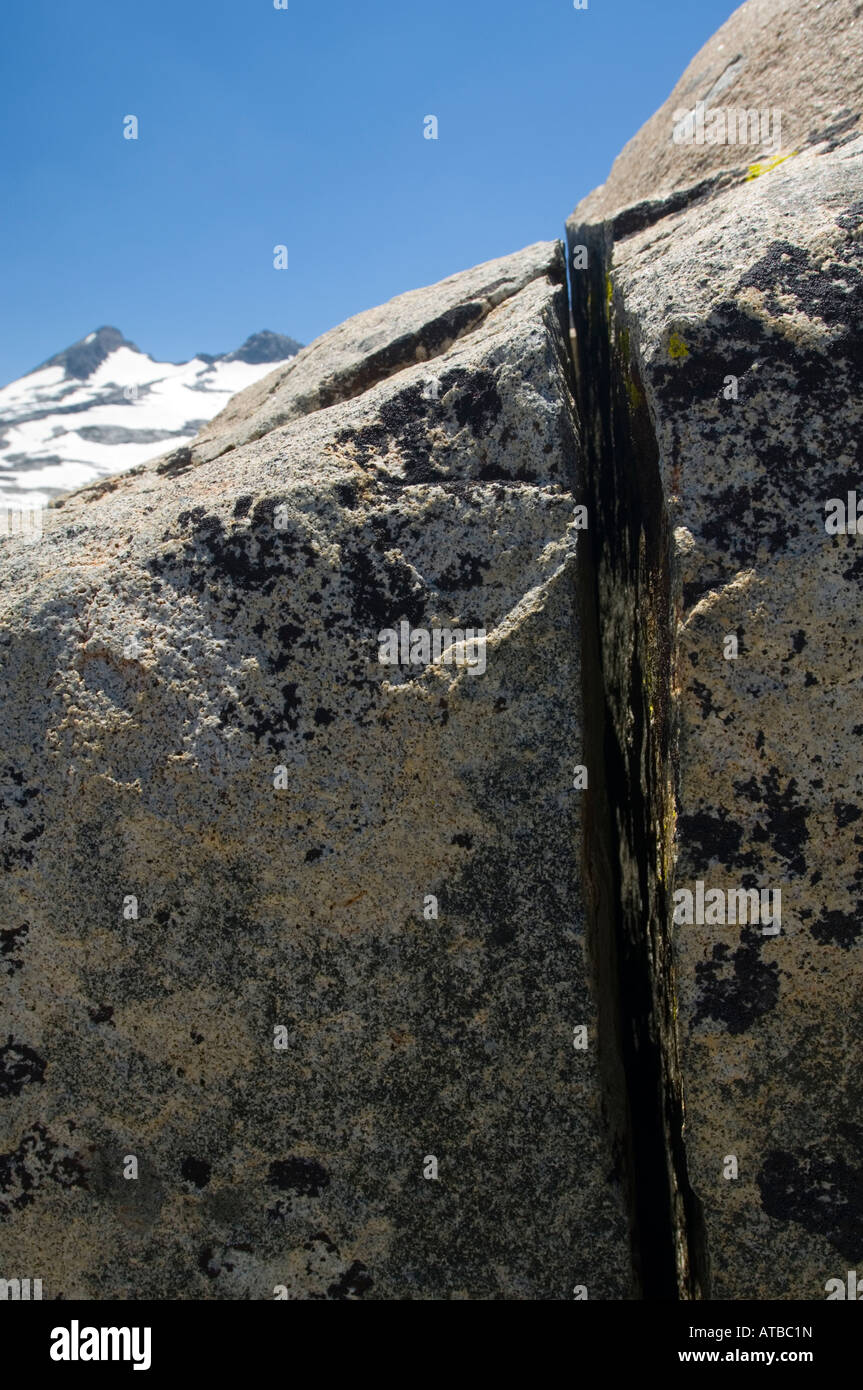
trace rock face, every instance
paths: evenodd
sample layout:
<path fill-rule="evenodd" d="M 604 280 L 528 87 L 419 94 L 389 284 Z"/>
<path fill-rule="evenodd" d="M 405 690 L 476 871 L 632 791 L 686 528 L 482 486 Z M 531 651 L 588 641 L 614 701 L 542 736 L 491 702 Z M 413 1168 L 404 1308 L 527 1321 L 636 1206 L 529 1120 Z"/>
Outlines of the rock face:
<path fill-rule="evenodd" d="M 517 293 L 546 268 L 547 247 L 539 244 L 514 256 L 492 261 L 427 288 L 412 291 L 354 317 L 323 336 L 279 370 L 234 396 L 222 412 L 200 433 L 190 451 L 195 462 L 215 458 L 311 412 L 362 394 L 368 387 L 409 366 L 441 356 L 457 338 L 480 325 L 492 309 Z"/>
<path fill-rule="evenodd" d="M 4 1265 L 41 1273 L 46 1298 L 548 1299 L 629 1297 L 635 1292 L 623 1184 L 626 1139 L 612 1032 L 600 1009 L 609 966 L 587 938 L 585 881 L 579 860 L 584 792 L 572 788 L 584 751 L 576 574 L 578 462 L 561 246 L 552 242 L 467 273 L 343 325 L 231 406 L 197 446 L 79 492 L 48 513 L 41 544 L 11 537 L 1 550 L 0 695 L 4 712 L 2 897 L 5 1045 L 0 1051 L 0 1237 Z M 414 633 L 414 664 L 381 664 L 383 632 Z M 435 632 L 458 630 L 436 650 Z"/>
<path fill-rule="evenodd" d="M 670 98 L 569 222 L 572 340 L 560 245 L 542 243 L 355 317 L 240 394 L 191 444 L 69 496 L 48 513 L 41 542 L 13 536 L 0 549 L 0 700 L 2 708 L 0 939 L 6 1043 L 0 1049 L 0 1251 L 3 1266 L 43 1279 L 46 1297 L 201 1299 L 817 1299 L 859 1265 L 863 1243 L 863 1131 L 858 1053 L 863 955 L 863 791 L 858 770 L 863 632 L 856 602 L 863 569 L 863 404 L 863 140 L 859 5 L 749 1 L 697 57 Z M 696 137 L 729 129 L 729 110 L 781 111 L 783 144 L 774 156 Z"/>
<path fill-rule="evenodd" d="M 647 975 L 660 1044 L 675 1219 L 690 1241 L 696 1289 L 715 1298 L 824 1298 L 826 1281 L 857 1267 L 863 1247 L 863 1112 L 856 1042 L 863 1004 L 863 795 L 855 749 L 863 729 L 859 589 L 863 565 L 860 535 L 831 533 L 831 519 L 861 485 L 863 142 L 859 130 L 862 63 L 837 64 L 836 43 L 850 44 L 860 27 L 859 5 L 768 5 L 755 2 L 736 14 L 692 65 L 670 102 L 704 93 L 728 60 L 748 103 L 766 88 L 757 74 L 770 37 L 778 89 L 793 83 L 811 140 L 761 177 L 730 176 L 676 199 L 667 190 L 693 188 L 708 167 L 671 143 L 666 107 L 627 148 L 605 186 L 579 207 L 569 227 L 579 383 L 579 405 L 587 441 L 605 704 L 621 956 Z M 663 194 L 646 207 L 655 149 Z M 731 80 L 721 100 L 738 99 Z"/>
<path fill-rule="evenodd" d="M 616 235 L 625 235 L 706 193 L 714 193 L 787 156 L 813 145 L 838 146 L 855 135 L 863 106 L 863 13 L 855 0 L 750 0 L 733 14 L 689 64 L 666 102 L 629 142 L 615 161 L 607 181 L 578 204 L 575 224 L 613 221 Z"/>

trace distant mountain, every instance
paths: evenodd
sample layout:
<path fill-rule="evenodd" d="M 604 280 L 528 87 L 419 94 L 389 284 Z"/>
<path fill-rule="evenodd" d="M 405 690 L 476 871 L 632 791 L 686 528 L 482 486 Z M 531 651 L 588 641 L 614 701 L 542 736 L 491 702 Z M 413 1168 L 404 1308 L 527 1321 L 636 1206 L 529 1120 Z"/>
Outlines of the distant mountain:
<path fill-rule="evenodd" d="M 232 395 L 269 373 L 274 367 L 296 355 L 302 345 L 291 338 L 265 330 L 252 335 L 236 350 L 218 355 L 199 353 L 186 363 L 160 363 L 142 351 L 115 327 L 104 326 L 58 353 L 25 376 L 0 389 L 0 503 L 14 501 L 47 502 L 51 497 L 97 478 L 135 466 L 174 444 L 179 447 L 190 442 L 201 427 L 222 409 Z"/>
<path fill-rule="evenodd" d="M 227 362 L 238 361 L 253 365 L 267 364 L 272 366 L 296 354 L 302 345 L 294 340 L 267 330 L 264 330 L 250 336 L 239 349 L 214 360 L 222 360 Z"/>

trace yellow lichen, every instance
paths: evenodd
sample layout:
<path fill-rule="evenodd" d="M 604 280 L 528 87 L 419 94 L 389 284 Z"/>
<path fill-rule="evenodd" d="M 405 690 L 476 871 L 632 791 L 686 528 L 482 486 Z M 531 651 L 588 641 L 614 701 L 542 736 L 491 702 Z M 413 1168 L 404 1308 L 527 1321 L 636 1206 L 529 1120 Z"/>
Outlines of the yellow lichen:
<path fill-rule="evenodd" d="M 797 154 L 796 149 L 787 154 L 778 156 L 771 160 L 763 163 L 757 162 L 749 166 L 745 181 L 751 181 L 769 172 L 788 159 Z"/>
<path fill-rule="evenodd" d="M 669 357 L 675 360 L 687 358 L 690 354 L 687 346 L 681 337 L 675 333 L 671 333 L 668 344 L 668 349 Z"/>

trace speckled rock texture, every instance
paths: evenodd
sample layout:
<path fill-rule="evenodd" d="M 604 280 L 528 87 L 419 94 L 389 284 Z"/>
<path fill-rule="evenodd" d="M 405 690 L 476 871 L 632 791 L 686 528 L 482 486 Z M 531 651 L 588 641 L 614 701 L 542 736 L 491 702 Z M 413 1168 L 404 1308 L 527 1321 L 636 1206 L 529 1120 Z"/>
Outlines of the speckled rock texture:
<path fill-rule="evenodd" d="M 11 537 L 0 550 L 0 822 L 4 1046 L 0 1050 L 0 1249 L 3 1268 L 42 1278 L 45 1299 L 515 1299 L 628 1298 L 634 1291 L 618 1142 L 605 1117 L 597 1050 L 597 1009 L 579 858 L 581 806 L 572 768 L 583 761 L 574 501 L 577 461 L 561 246 L 550 242 L 415 293 L 336 329 L 227 411 L 199 445 L 77 493 L 47 514 L 40 544 Z M 445 661 L 398 667 L 379 663 L 379 633 L 404 621 L 415 629 L 485 628 L 484 671 Z"/>
<path fill-rule="evenodd" d="M 664 1030 L 669 1086 L 685 1107 L 685 1182 L 690 1183 L 690 1237 L 703 1257 L 701 1292 L 715 1298 L 824 1299 L 826 1282 L 860 1266 L 863 1255 L 863 1125 L 859 1039 L 863 1007 L 863 804 L 859 752 L 863 721 L 863 629 L 860 617 L 862 535 L 827 533 L 828 501 L 863 493 L 863 264 L 863 137 L 821 141 L 754 180 L 740 180 L 630 236 L 617 236 L 627 219 L 570 224 L 571 246 L 589 245 L 590 269 L 573 274 L 581 405 L 591 445 L 609 717 L 632 770 L 628 802 L 642 801 L 643 823 L 622 837 L 650 877 L 649 889 L 624 885 L 655 953 L 657 1016 Z M 684 889 L 694 893 L 714 889 L 781 890 L 781 922 L 685 921 Z M 852 6 L 755 5 L 741 14 L 825 12 L 806 40 L 810 72 L 832 61 L 833 21 Z M 604 362 L 604 380 L 587 382 L 587 364 Z M 847 90 L 859 92 L 859 49 Z M 846 100 L 836 77 L 835 105 Z M 673 938 L 673 961 L 661 944 Z"/>

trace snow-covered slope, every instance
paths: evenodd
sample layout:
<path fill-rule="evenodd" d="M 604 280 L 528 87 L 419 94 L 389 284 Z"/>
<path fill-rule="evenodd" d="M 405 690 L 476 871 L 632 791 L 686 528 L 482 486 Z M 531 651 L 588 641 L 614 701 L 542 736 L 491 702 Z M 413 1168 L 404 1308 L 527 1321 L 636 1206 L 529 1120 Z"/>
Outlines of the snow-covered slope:
<path fill-rule="evenodd" d="M 0 389 L 0 503 L 44 504 L 54 496 L 100 477 L 135 466 L 173 446 L 189 443 L 201 426 L 221 410 L 231 396 L 267 374 L 298 351 L 300 343 L 269 331 L 255 334 L 237 351 L 217 356 L 201 354 L 182 364 L 155 362 L 114 328 L 102 327 L 25 376 Z"/>

